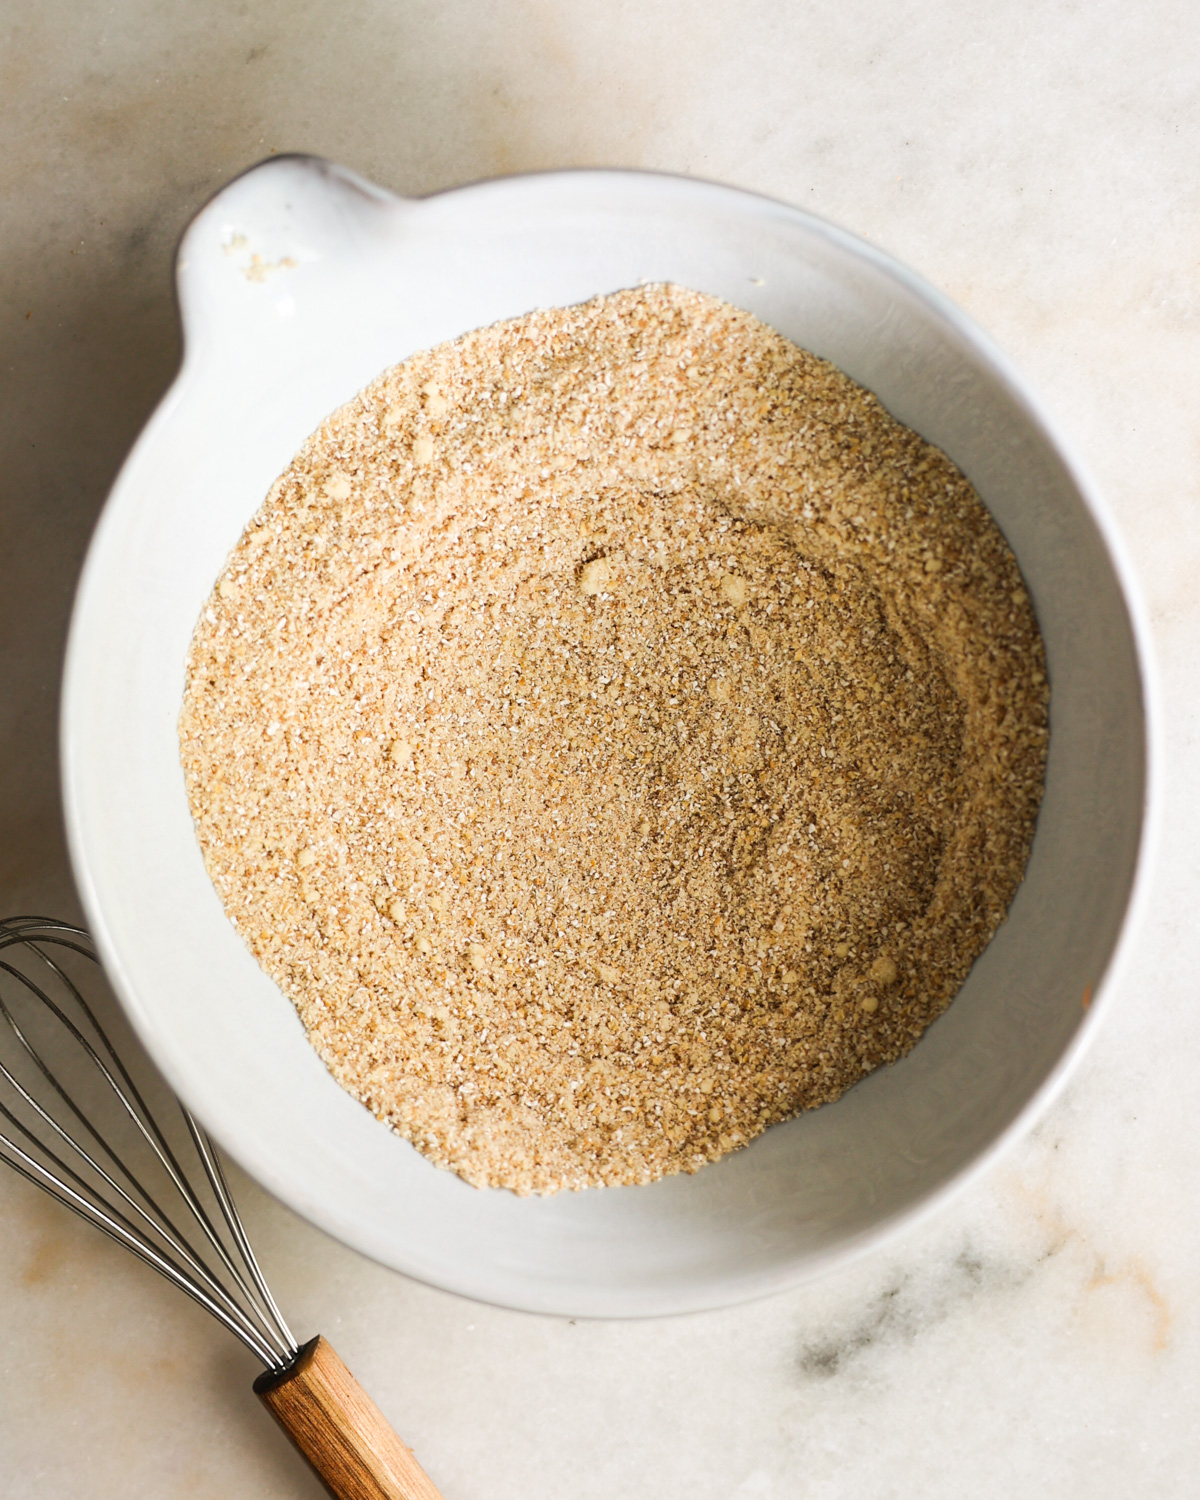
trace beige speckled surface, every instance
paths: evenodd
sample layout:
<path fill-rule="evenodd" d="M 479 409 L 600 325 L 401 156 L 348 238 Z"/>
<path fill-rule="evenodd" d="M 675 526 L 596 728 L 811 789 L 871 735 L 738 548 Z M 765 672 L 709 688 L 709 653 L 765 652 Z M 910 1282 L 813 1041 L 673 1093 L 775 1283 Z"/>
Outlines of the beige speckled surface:
<path fill-rule="evenodd" d="M 934 280 L 990 329 L 1042 391 L 1109 496 L 1151 602 L 1167 704 L 1166 825 L 1152 911 L 1106 1029 L 1066 1096 L 1034 1135 L 919 1235 L 839 1276 L 751 1308 L 663 1322 L 580 1325 L 484 1309 L 407 1282 L 348 1253 L 246 1187 L 247 1219 L 298 1333 L 326 1332 L 454 1500 L 635 1495 L 701 1500 L 1190 1496 L 1195 1486 L 1200 1357 L 1200 1158 L 1190 1124 L 1200 1045 L 1193 1020 L 1200 813 L 1192 769 L 1196 714 L 1200 286 L 1200 42 L 1190 5 L 846 3 L 465 4 L 64 6 L 15 0 L 0 17 L 0 369 L 0 508 L 5 534 L 0 617 L 0 906 L 72 911 L 56 805 L 53 723 L 59 655 L 75 571 L 109 478 L 174 367 L 171 244 L 188 215 L 220 182 L 273 148 L 319 151 L 407 193 L 510 170 L 595 163 L 687 170 L 780 195 L 860 231 Z M 316 1497 L 318 1491 L 250 1395 L 251 1361 L 168 1287 L 14 1179 L 0 1181 L 0 1460 L 6 1497 Z"/>

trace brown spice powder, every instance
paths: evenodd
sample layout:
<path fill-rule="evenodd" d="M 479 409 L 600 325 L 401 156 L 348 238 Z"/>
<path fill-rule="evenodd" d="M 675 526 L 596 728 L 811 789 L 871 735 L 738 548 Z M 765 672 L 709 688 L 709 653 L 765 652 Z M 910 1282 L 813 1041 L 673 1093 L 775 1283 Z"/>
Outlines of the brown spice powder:
<path fill-rule="evenodd" d="M 278 482 L 234 551 L 193 637 L 180 731 L 188 791 L 207 868 L 245 942 L 296 1005 L 315 1047 L 342 1084 L 428 1156 L 473 1183 L 537 1192 L 649 1180 L 713 1160 L 785 1117 L 834 1099 L 871 1069 L 901 1057 L 950 1001 L 1003 917 L 1025 868 L 1043 783 L 1048 697 L 1039 632 L 1013 556 L 964 475 L 844 375 L 736 309 L 680 288 L 656 285 L 477 331 L 392 368 L 322 426 Z"/>

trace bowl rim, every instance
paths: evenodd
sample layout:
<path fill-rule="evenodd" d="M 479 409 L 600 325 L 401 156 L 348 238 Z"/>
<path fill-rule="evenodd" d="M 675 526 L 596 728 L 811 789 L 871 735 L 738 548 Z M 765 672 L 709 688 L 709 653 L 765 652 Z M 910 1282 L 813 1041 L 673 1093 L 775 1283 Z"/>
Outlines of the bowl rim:
<path fill-rule="evenodd" d="M 138 1039 L 171 1086 L 235 1161 L 279 1201 L 341 1241 L 389 1268 L 476 1301 L 532 1312 L 553 1311 L 545 1306 L 489 1297 L 450 1278 L 440 1282 L 425 1268 L 404 1267 L 351 1234 L 325 1207 L 309 1200 L 300 1205 L 290 1185 L 251 1140 L 230 1138 L 219 1119 L 208 1121 L 203 1103 L 195 1110 L 189 1081 L 179 1078 L 170 1058 L 159 1057 L 154 1030 L 125 974 L 92 873 L 73 739 L 73 703 L 84 668 L 79 618 L 96 556 L 95 544 L 142 449 L 152 443 L 161 419 L 174 407 L 188 365 L 189 335 L 181 290 L 188 236 L 199 219 L 236 182 L 286 163 L 333 176 L 376 200 L 401 206 L 499 192 L 541 181 L 580 186 L 604 178 L 641 181 L 675 191 L 701 191 L 779 213 L 885 272 L 940 317 L 986 362 L 1029 424 L 1056 455 L 1096 531 L 1126 611 L 1142 706 L 1143 780 L 1137 850 L 1122 915 L 1109 958 L 1092 989 L 1086 1012 L 1052 1067 L 1011 1121 L 967 1162 L 912 1201 L 836 1244 L 760 1275 L 755 1285 L 724 1285 L 706 1296 L 692 1295 L 665 1309 L 569 1312 L 574 1317 L 647 1317 L 680 1315 L 757 1300 L 812 1279 L 890 1245 L 925 1222 L 978 1179 L 1050 1109 L 1093 1040 L 1127 966 L 1146 911 L 1161 827 L 1160 691 L 1148 615 L 1134 568 L 1114 519 L 1071 441 L 1006 353 L 966 312 L 926 279 L 867 240 L 809 211 L 768 195 L 685 174 L 600 167 L 557 169 L 479 179 L 420 197 L 399 196 L 335 162 L 305 153 L 278 153 L 244 169 L 204 200 L 182 231 L 175 251 L 173 285 L 181 336 L 181 358 L 177 372 L 136 438 L 110 489 L 93 533 L 76 588 L 61 684 L 59 750 L 67 844 L 80 899 L 108 979 Z"/>

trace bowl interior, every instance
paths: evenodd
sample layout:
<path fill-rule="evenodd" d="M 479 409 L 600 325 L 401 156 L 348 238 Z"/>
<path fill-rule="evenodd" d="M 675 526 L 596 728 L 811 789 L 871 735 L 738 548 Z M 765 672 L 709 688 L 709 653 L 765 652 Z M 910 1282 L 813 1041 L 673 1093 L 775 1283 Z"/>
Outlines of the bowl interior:
<path fill-rule="evenodd" d="M 958 312 L 885 257 L 816 219 L 762 199 L 692 181 L 622 173 L 570 173 L 494 182 L 418 202 L 398 200 L 323 162 L 283 158 L 239 178 L 203 210 L 184 237 L 178 268 L 186 352 L 181 372 L 122 471 L 92 545 L 75 609 L 64 689 L 63 752 L 68 825 L 84 902 L 116 989 L 149 1051 L 182 1098 L 250 1172 L 301 1213 L 375 1258 L 434 1284 L 511 1306 L 570 1314 L 629 1315 L 695 1309 L 764 1293 L 870 1243 L 964 1175 L 1060 1077 L 1088 1019 L 1084 1001 L 1109 967 L 1135 880 L 1146 796 L 1146 718 L 1136 633 L 1109 543 L 1080 479 L 1002 359 Z M 743 1151 L 690 1177 L 540 1200 L 472 1189 L 431 1165 L 341 1090 L 309 1047 L 295 1012 L 242 946 L 207 878 L 193 832 L 175 738 L 186 650 L 199 610 L 227 553 L 275 478 L 319 421 L 382 370 L 415 350 L 538 306 L 567 304 L 646 280 L 672 280 L 741 305 L 873 390 L 897 417 L 943 448 L 973 481 L 1017 554 L 1043 628 L 1053 695 L 1047 790 L 1028 873 L 1008 918 L 954 1004 L 903 1062 L 874 1074 L 836 1104 L 774 1128 Z"/>

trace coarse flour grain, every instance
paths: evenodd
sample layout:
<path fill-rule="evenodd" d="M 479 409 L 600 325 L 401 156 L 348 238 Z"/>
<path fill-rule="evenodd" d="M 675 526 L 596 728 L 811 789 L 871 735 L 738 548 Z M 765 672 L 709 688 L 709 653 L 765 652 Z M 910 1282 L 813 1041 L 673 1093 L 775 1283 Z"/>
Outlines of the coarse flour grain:
<path fill-rule="evenodd" d="M 392 368 L 323 424 L 282 475 L 232 553 L 194 632 L 179 731 L 188 793 L 206 866 L 245 943 L 295 1004 L 317 1051 L 343 1086 L 433 1160 L 474 1183 L 529 1192 L 646 1181 L 720 1157 L 783 1118 L 834 1099 L 873 1068 L 901 1057 L 950 1001 L 1003 917 L 1024 872 L 1042 789 L 1049 708 L 1042 640 L 1013 555 L 965 476 L 846 376 L 728 304 L 660 284 L 478 330 Z"/>

